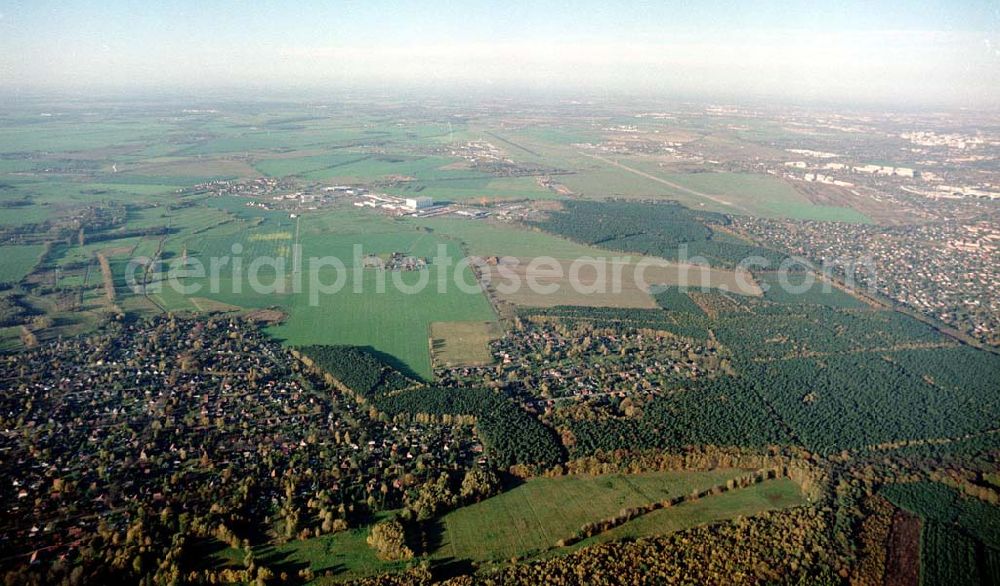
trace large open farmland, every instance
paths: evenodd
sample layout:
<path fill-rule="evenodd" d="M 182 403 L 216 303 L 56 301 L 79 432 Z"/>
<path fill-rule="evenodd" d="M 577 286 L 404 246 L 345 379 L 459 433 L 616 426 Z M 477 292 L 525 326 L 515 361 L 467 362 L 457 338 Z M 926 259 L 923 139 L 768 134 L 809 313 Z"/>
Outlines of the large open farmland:
<path fill-rule="evenodd" d="M 348 344 L 371 347 L 395 357 L 407 370 L 425 377 L 430 375 L 429 339 L 431 322 L 493 320 L 493 311 L 476 285 L 471 270 L 456 268 L 460 253 L 455 243 L 438 239 L 430 234 L 406 228 L 392 232 L 393 224 L 356 216 L 354 224 L 344 218 L 306 220 L 300 225 L 284 216 L 274 216 L 259 222 L 235 222 L 245 227 L 232 233 L 229 226 L 223 226 L 223 235 L 211 230 L 181 241 L 187 254 L 208 266 L 212 258 L 237 258 L 233 248 L 238 245 L 245 270 L 237 279 L 230 270 L 221 271 L 215 287 L 207 277 L 181 279 L 182 286 L 191 288 L 190 294 L 180 295 L 165 281 L 151 297 L 164 307 L 190 310 L 205 306 L 203 301 L 193 302 L 191 298 L 213 300 L 230 306 L 246 308 L 281 307 L 288 317 L 270 332 L 290 344 Z M 440 266 L 433 263 L 424 271 L 405 273 L 362 268 L 360 255 L 383 255 L 399 252 L 432 259 L 441 251 L 446 253 Z M 276 271 L 270 262 L 251 273 L 251 263 L 261 257 L 282 264 L 284 279 L 275 280 Z M 317 270 L 312 273 L 313 259 L 336 258 L 344 269 L 315 262 Z M 293 250 L 301 245 L 302 270 L 296 272 Z M 326 232 L 335 225 L 345 225 L 346 234 Z M 249 280 L 255 274 L 262 288 L 255 289 Z M 322 289 L 311 282 L 313 273 Z"/>
<path fill-rule="evenodd" d="M 528 257 L 545 255 L 562 260 L 571 260 L 582 257 L 596 257 L 609 256 L 609 250 L 595 246 L 590 246 L 538 230 L 527 229 L 511 224 L 480 222 L 442 218 L 424 218 L 410 220 L 413 224 L 434 230 L 436 234 L 456 239 L 462 243 L 470 254 L 483 257 L 494 256 Z"/>

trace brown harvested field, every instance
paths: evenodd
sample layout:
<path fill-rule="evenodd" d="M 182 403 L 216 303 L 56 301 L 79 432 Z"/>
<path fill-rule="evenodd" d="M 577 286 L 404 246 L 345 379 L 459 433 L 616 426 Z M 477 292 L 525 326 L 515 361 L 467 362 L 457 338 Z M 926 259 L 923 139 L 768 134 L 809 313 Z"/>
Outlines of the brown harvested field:
<path fill-rule="evenodd" d="M 675 263 L 649 257 L 632 258 L 627 262 L 615 264 L 610 257 L 597 265 L 583 261 L 555 260 L 543 263 L 537 259 L 518 258 L 516 264 L 510 259 L 505 259 L 499 267 L 490 267 L 492 287 L 501 299 L 519 305 L 533 307 L 550 307 L 562 305 L 573 305 L 594 307 L 657 308 L 656 304 L 648 289 L 652 285 L 683 285 L 696 288 L 704 286 L 756 296 L 763 293 L 748 273 L 737 274 L 733 271 Z"/>
<path fill-rule="evenodd" d="M 288 316 L 283 310 L 271 308 L 267 309 L 262 309 L 252 310 L 245 313 L 244 317 L 252 321 L 268 324 L 276 324 L 281 322 Z"/>
<path fill-rule="evenodd" d="M 503 334 L 499 324 L 495 322 L 465 321 L 463 322 L 433 322 L 430 327 L 432 361 L 435 367 L 478 366 L 493 363 L 493 358 L 489 350 L 489 342 Z"/>
<path fill-rule="evenodd" d="M 902 510 L 898 510 L 894 515 L 887 546 L 886 572 L 883 583 L 886 586 L 917 586 L 920 582 L 920 542 L 922 523 L 920 518 Z"/>

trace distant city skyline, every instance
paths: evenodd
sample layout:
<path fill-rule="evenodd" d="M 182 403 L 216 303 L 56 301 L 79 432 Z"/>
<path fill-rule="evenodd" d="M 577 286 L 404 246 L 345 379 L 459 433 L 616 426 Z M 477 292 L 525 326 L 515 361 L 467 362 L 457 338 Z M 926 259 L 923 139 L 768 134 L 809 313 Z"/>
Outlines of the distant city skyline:
<path fill-rule="evenodd" d="M 493 2 L 290 2 L 235 0 L 177 0 L 148 4 L 130 0 L 41 2 L 0 1 L 0 86 L 4 91 L 103 90 L 120 92 L 159 89 L 191 90 L 247 86 L 259 91 L 299 88 L 433 88 L 526 89 L 539 92 L 600 92 L 747 100 L 776 97 L 805 102 L 879 103 L 906 106 L 936 105 L 994 108 L 1000 106 L 1000 2 L 922 2 L 536 2 L 520 4 Z"/>

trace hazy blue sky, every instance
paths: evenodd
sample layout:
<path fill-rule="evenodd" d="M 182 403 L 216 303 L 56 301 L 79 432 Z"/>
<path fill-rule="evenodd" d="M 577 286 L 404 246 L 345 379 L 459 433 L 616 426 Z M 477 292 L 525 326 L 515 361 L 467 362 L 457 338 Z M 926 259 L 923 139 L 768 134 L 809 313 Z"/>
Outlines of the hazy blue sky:
<path fill-rule="evenodd" d="M 274 88 L 408 85 L 510 87 L 678 94 L 725 98 L 779 96 L 802 99 L 997 106 L 1000 83 L 1000 0 L 900 2 L 854 1 L 610 2 L 359 1 L 181 0 L 138 1 L 0 0 L 0 84 L 6 89 L 89 87 L 110 89 L 255 85 Z"/>

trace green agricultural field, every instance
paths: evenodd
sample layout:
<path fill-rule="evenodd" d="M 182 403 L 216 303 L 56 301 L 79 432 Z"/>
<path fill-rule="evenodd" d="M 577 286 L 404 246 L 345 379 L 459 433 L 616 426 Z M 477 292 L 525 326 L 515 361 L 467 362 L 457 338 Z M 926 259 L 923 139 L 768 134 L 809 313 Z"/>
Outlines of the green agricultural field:
<path fill-rule="evenodd" d="M 483 561 L 492 560 L 501 561 L 516 557 L 534 555 L 552 547 L 559 540 L 572 536 L 582 525 L 617 515 L 622 508 L 633 507 L 691 493 L 695 489 L 703 489 L 720 484 L 741 474 L 741 470 L 718 470 L 707 472 L 662 472 L 633 475 L 589 476 L 569 476 L 554 478 L 534 478 L 502 494 L 447 514 L 440 521 L 442 535 L 440 544 L 433 553 L 434 557 Z"/>
<path fill-rule="evenodd" d="M 5 351 L 12 351 L 21 349 L 23 346 L 20 339 L 21 328 L 18 326 L 11 326 L 7 327 L 0 327 L 0 350 Z"/>
<path fill-rule="evenodd" d="M 329 172 L 340 167 L 363 161 L 371 156 L 363 153 L 338 152 L 332 154 L 297 157 L 286 157 L 260 160 L 254 164 L 255 168 L 266 175 L 274 177 L 298 176 L 312 173 Z"/>
<path fill-rule="evenodd" d="M 151 297 L 165 309 L 192 310 L 208 306 L 205 300 L 246 308 L 282 307 L 288 314 L 286 321 L 270 330 L 272 334 L 290 344 L 344 344 L 368 346 L 395 357 L 402 367 L 422 377 L 431 377 L 430 323 L 437 322 L 494 320 L 493 311 L 467 267 L 457 273 L 471 293 L 456 286 L 456 268 L 461 252 L 457 244 L 426 232 L 411 229 L 377 216 L 358 216 L 353 210 L 340 217 L 318 217 L 299 224 L 283 215 L 271 214 L 259 223 L 235 222 L 243 227 L 235 232 L 230 224 L 172 243 L 172 250 L 183 245 L 190 259 L 199 258 L 207 270 L 213 258 L 242 258 L 243 274 L 236 280 L 230 267 L 220 270 L 216 288 L 208 277 L 180 279 L 183 286 L 192 288 L 188 294 L 180 294 L 165 281 Z M 387 255 L 395 251 L 432 260 L 441 249 L 445 254 L 440 265 L 432 263 L 425 271 L 397 272 L 362 268 L 355 247 L 363 254 Z M 250 285 L 251 263 L 263 256 L 285 264 L 285 279 L 276 286 L 274 268 L 267 264 L 256 272 L 260 284 L 273 290 L 256 292 Z M 318 283 L 331 287 L 322 289 L 310 286 L 310 258 L 335 257 L 343 263 L 344 271 L 316 262 Z M 302 245 L 302 271 L 293 271 L 293 245 Z M 342 287 L 333 293 L 332 287 L 338 280 L 338 274 L 343 275 Z M 242 248 L 239 257 L 233 253 L 235 244 Z M 189 297 L 199 298 L 194 304 Z"/>
<path fill-rule="evenodd" d="M 467 246 L 469 254 L 481 256 L 495 256 L 528 257 L 544 255 L 559 259 L 570 260 L 586 256 L 597 257 L 610 257 L 620 253 L 596 247 L 580 244 L 568 239 L 538 230 L 531 230 L 508 224 L 491 223 L 479 220 L 472 220 L 441 218 L 409 219 L 412 224 L 432 229 L 436 235 L 457 239 Z"/>
<path fill-rule="evenodd" d="M 26 180 L 9 183 L 17 193 L 30 194 L 35 207 L 44 205 L 56 210 L 72 205 L 89 204 L 111 200 L 127 204 L 163 203 L 165 198 L 170 198 L 182 185 L 166 183 L 114 181 L 117 176 L 102 176 L 100 182 L 91 182 L 60 180 L 39 181 L 35 180 Z"/>
<path fill-rule="evenodd" d="M 480 174 L 466 170 L 453 170 L 441 169 L 455 162 L 455 159 L 445 157 L 386 154 L 359 158 L 355 161 L 303 174 L 305 178 L 315 180 L 372 180 L 390 176 L 410 177 L 422 180 L 429 180 L 456 177 L 482 176 Z"/>
<path fill-rule="evenodd" d="M 44 245 L 6 245 L 0 247 L 0 256 L 3 260 L 0 264 L 0 283 L 14 283 L 19 281 L 29 274 L 38 263 L 44 250 Z"/>
<path fill-rule="evenodd" d="M 47 206 L 32 203 L 28 205 L 9 207 L 0 207 L 0 226 L 13 226 L 32 223 L 39 223 L 44 221 L 48 218 L 50 210 Z"/>
<path fill-rule="evenodd" d="M 23 125 L 5 126 L 0 129 L 0 143 L 6 152 L 59 151 L 78 151 L 118 145 L 140 144 L 148 141 L 155 142 L 170 128 L 169 124 L 159 123 L 153 119 L 136 117 L 128 120 L 114 120 L 86 119 L 86 123 L 79 117 L 71 115 L 58 118 L 52 117 L 43 122 L 36 119 Z"/>

